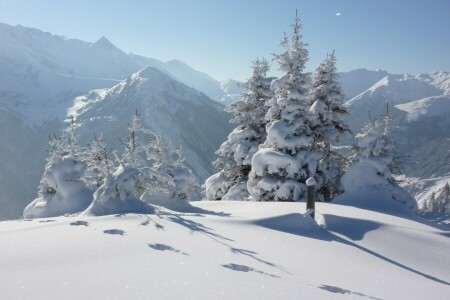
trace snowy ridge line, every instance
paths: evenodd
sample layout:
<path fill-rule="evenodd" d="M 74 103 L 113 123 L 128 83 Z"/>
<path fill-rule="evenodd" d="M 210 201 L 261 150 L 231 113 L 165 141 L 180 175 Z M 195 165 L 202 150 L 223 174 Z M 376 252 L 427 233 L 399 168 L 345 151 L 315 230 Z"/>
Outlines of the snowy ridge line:
<path fill-rule="evenodd" d="M 56 73 L 56 74 L 64 77 L 80 79 L 95 80 L 111 81 L 120 82 L 124 80 L 122 79 L 104 78 L 89 77 L 81 76 L 71 75 L 60 73 Z"/>

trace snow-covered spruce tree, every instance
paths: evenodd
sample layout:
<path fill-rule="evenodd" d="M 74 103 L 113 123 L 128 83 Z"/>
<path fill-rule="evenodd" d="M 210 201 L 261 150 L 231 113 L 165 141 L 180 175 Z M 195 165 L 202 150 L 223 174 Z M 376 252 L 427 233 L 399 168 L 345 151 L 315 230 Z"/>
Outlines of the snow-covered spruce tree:
<path fill-rule="evenodd" d="M 384 177 L 389 181 L 394 181 L 390 169 L 394 162 L 395 150 L 395 145 L 389 136 L 390 131 L 388 118 L 384 118 L 380 120 L 371 120 L 363 126 L 362 132 L 356 135 L 356 142 L 354 146 L 353 153 L 351 156 L 352 160 L 356 162 L 363 161 L 370 161 L 373 167 L 375 167 L 377 175 Z"/>
<path fill-rule="evenodd" d="M 95 188 L 87 186 L 83 180 L 87 167 L 84 158 L 84 150 L 78 145 L 73 120 L 70 121 L 68 131 L 61 137 L 51 137 L 49 141 L 50 148 L 44 173 L 41 179 L 38 193 L 38 197 L 25 208 L 24 213 L 24 218 L 49 217 L 80 212 L 87 208 L 91 202 Z"/>
<path fill-rule="evenodd" d="M 113 162 L 108 156 L 108 152 L 105 143 L 101 137 L 94 136 L 89 144 L 89 148 L 85 156 L 85 160 L 87 165 L 87 169 L 85 175 L 83 179 L 87 185 L 91 186 L 100 187 L 104 182 L 105 178 L 109 175 L 113 173 L 113 169 L 114 167 Z"/>
<path fill-rule="evenodd" d="M 267 112 L 266 102 L 272 95 L 270 85 L 273 78 L 267 78 L 266 75 L 269 69 L 269 63 L 264 59 L 261 60 L 257 59 L 253 62 L 253 72 L 252 77 L 240 85 L 248 91 L 240 95 L 240 100 L 228 106 L 225 110 L 233 114 L 234 118 L 230 121 L 237 125 L 216 153 L 220 157 L 214 162 L 215 168 L 220 171 L 207 179 L 204 187 L 205 189 L 206 199 L 215 200 L 243 200 L 248 197 L 247 184 L 248 177 L 251 167 L 251 161 L 254 154 L 258 149 L 259 145 L 263 143 L 266 138 L 266 132 L 265 128 L 266 124 L 265 116 Z"/>
<path fill-rule="evenodd" d="M 332 146 L 336 144 L 341 136 L 350 131 L 347 125 L 342 118 L 348 113 L 344 105 L 345 97 L 337 80 L 336 63 L 336 58 L 333 51 L 324 62 L 319 65 L 314 74 L 314 78 L 311 87 L 311 104 L 310 111 L 312 114 L 312 125 L 315 141 L 316 150 L 320 152 L 321 158 L 319 162 L 317 171 L 323 179 L 323 184 L 318 191 L 318 198 L 325 201 L 329 201 L 332 195 L 335 195 L 341 192 L 340 179 L 343 173 L 343 168 L 344 162 L 342 156 L 332 150 Z"/>
<path fill-rule="evenodd" d="M 448 181 L 442 188 L 437 191 L 437 194 L 434 190 L 429 199 L 426 199 L 422 205 L 422 209 L 423 211 L 434 212 L 450 212 L 450 187 Z"/>
<path fill-rule="evenodd" d="M 142 213 L 153 211 L 152 207 L 143 201 L 141 198 L 145 192 L 147 198 L 149 194 L 159 193 L 163 190 L 167 190 L 169 186 L 173 185 L 173 181 L 171 177 L 155 170 L 153 167 L 153 161 L 148 158 L 148 150 L 153 146 L 152 142 L 147 142 L 155 139 L 155 135 L 149 130 L 142 127 L 140 123 L 140 117 L 137 111 L 128 127 L 129 135 L 126 140 L 122 142 L 124 146 L 124 151 L 121 157 L 114 151 L 119 166 L 114 173 L 107 176 L 102 186 L 100 186 L 94 194 L 94 199 L 91 205 L 86 209 L 85 214 L 90 215 L 101 215 L 119 213 L 137 212 Z"/>
<path fill-rule="evenodd" d="M 296 17 L 291 38 L 285 37 L 281 43 L 284 49 L 284 53 L 273 56 L 279 65 L 279 69 L 285 74 L 279 79 L 273 81 L 271 87 L 275 94 L 273 98 L 268 101 L 269 110 L 266 116 L 268 123 L 266 127 L 267 135 L 266 140 L 252 159 L 252 168 L 247 185 L 251 200 L 260 201 L 297 201 L 301 199 L 305 190 L 305 181 L 312 175 L 321 186 L 323 180 L 316 175 L 317 164 L 320 154 L 314 152 L 314 141 L 311 129 L 309 107 L 308 75 L 304 73 L 305 64 L 308 58 L 308 53 L 301 39 L 301 25 L 298 17 Z"/>
<path fill-rule="evenodd" d="M 342 178 L 342 186 L 344 190 L 343 194 L 337 197 L 334 201 L 341 203 L 363 207 L 367 209 L 386 210 L 390 211 L 417 210 L 417 203 L 408 192 L 399 187 L 392 175 L 392 171 L 396 169 L 395 152 L 395 145 L 389 136 L 390 130 L 389 118 L 385 117 L 380 120 L 370 121 L 364 126 L 361 133 L 357 134 L 351 158 L 352 164 Z"/>
<path fill-rule="evenodd" d="M 160 135 L 157 135 L 155 141 L 155 147 L 151 147 L 156 150 L 155 152 L 155 162 L 154 169 L 171 177 L 174 184 L 169 187 L 169 197 L 173 199 L 179 199 L 189 201 L 196 185 L 196 179 L 191 169 L 187 167 L 183 154 L 182 149 L 176 149 L 171 146 L 165 146 Z"/>

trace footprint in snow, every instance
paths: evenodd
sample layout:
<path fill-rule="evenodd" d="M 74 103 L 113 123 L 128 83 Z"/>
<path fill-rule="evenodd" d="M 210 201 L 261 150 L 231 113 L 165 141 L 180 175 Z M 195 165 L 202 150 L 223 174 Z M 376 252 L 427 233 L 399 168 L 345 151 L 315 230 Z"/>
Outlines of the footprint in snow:
<path fill-rule="evenodd" d="M 87 226 L 90 224 L 86 221 L 73 221 L 75 222 L 71 222 L 70 225 L 75 226 Z"/>
<path fill-rule="evenodd" d="M 184 255 L 190 255 L 187 253 L 183 252 L 180 250 L 174 248 L 168 245 L 156 243 L 157 244 L 148 244 L 149 247 L 155 250 L 162 251 L 170 251 Z"/>
<path fill-rule="evenodd" d="M 268 276 L 276 278 L 281 278 L 281 277 L 261 271 L 255 269 L 245 265 L 233 264 L 235 263 L 229 263 L 231 264 L 221 265 L 224 267 L 234 271 L 245 272 L 253 272 Z"/>
<path fill-rule="evenodd" d="M 55 222 L 55 220 L 49 219 L 47 220 L 42 220 L 38 222 L 40 223 L 44 223 Z"/>
<path fill-rule="evenodd" d="M 117 229 L 110 229 L 102 231 L 106 234 L 118 235 L 122 235 L 122 237 L 125 233 L 125 231 Z"/>
<path fill-rule="evenodd" d="M 360 293 L 334 286 L 326 285 L 321 285 L 317 287 L 323 290 L 325 290 L 329 292 L 340 294 L 349 295 L 356 295 L 370 298 L 371 299 L 381 300 L 382 299 L 370 296 Z"/>

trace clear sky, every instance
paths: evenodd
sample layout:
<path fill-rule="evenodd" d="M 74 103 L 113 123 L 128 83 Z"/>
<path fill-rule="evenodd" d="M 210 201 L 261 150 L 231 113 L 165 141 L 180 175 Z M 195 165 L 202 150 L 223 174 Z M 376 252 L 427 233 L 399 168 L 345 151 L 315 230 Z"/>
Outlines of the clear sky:
<path fill-rule="evenodd" d="M 327 53 L 335 49 L 340 72 L 358 68 L 383 69 L 393 73 L 408 72 L 414 74 L 439 70 L 450 71 L 450 0 L 245 0 L 38 0 L 0 0 L 0 22 L 15 25 L 19 24 L 72 38 L 93 42 L 105 35 L 109 40 L 124 51 L 164 60 L 178 59 L 221 80 L 231 77 L 242 80 L 250 75 L 250 61 L 257 57 L 272 58 L 271 54 L 281 52 L 279 44 L 284 32 L 289 33 L 297 8 L 303 24 L 304 41 L 309 44 L 310 59 L 306 70 L 311 71 L 324 59 Z"/>

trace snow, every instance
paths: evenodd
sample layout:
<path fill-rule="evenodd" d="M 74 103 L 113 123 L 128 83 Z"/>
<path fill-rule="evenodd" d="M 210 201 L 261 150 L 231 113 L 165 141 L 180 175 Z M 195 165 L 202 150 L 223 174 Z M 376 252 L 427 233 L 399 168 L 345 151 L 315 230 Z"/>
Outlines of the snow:
<path fill-rule="evenodd" d="M 316 218 L 324 227 L 317 226 L 305 212 L 305 203 L 253 202 L 222 202 L 196 202 L 196 206 L 210 212 L 194 213 L 179 213 L 160 208 L 152 214 L 123 214 L 98 217 L 85 216 L 0 222 L 0 261 L 2 268 L 0 275 L 0 288 L 5 299 L 209 299 L 345 299 L 349 297 L 357 299 L 447 299 L 450 279 L 450 260 L 448 227 L 441 227 L 411 214 L 400 216 L 375 212 L 350 206 L 325 203 L 316 203 Z"/>
<path fill-rule="evenodd" d="M 306 186 L 312 186 L 316 185 L 316 180 L 312 177 L 311 177 L 307 179 L 306 182 Z"/>
<path fill-rule="evenodd" d="M 206 199 L 213 200 L 217 200 L 222 199 L 222 198 L 226 193 L 228 189 L 227 185 L 228 181 L 228 179 L 223 173 L 223 171 L 211 175 L 209 178 L 206 179 L 204 186 Z"/>
<path fill-rule="evenodd" d="M 153 212 L 153 207 L 142 201 L 140 198 L 144 190 L 143 185 L 147 174 L 143 173 L 146 170 L 129 167 L 124 167 L 120 166 L 115 173 L 106 177 L 104 184 L 95 191 L 92 202 L 89 206 L 82 214 L 96 216 L 112 214 L 129 213 L 140 213 Z"/>
<path fill-rule="evenodd" d="M 344 193 L 336 197 L 332 202 L 345 204 L 372 210 L 380 211 L 390 213 L 395 213 L 404 214 L 417 209 L 417 203 L 406 191 L 390 180 L 389 176 L 380 174 L 379 165 L 375 159 L 361 160 L 353 164 L 344 175 L 341 180 Z"/>
<path fill-rule="evenodd" d="M 70 154 L 62 157 L 54 155 L 50 160 L 46 167 L 41 183 L 41 189 L 39 192 L 39 197 L 29 204 L 25 209 L 23 214 L 25 218 L 36 218 L 49 217 L 80 212 L 86 209 L 92 201 L 92 197 L 93 193 L 92 189 L 86 187 L 80 179 L 83 175 L 86 169 L 86 164 L 81 162 L 79 157 Z"/>
<path fill-rule="evenodd" d="M 418 204 L 419 208 L 423 207 L 424 202 L 430 199 L 431 195 L 434 193 L 438 194 L 438 192 L 442 190 L 447 183 L 450 183 L 450 175 L 446 175 L 448 176 L 444 176 L 426 179 L 412 178 L 401 178 L 404 182 L 402 186 L 404 188 L 415 198 Z M 449 224 L 450 222 L 450 215 L 449 217 Z"/>
<path fill-rule="evenodd" d="M 431 117 L 450 112 L 450 96 L 433 96 L 410 102 L 404 104 L 396 105 L 395 107 L 407 113 L 406 120 L 409 122 L 418 120 L 422 117 Z"/>

